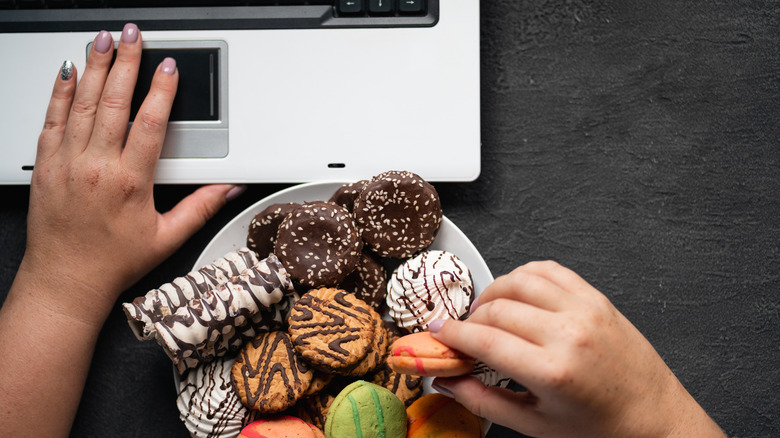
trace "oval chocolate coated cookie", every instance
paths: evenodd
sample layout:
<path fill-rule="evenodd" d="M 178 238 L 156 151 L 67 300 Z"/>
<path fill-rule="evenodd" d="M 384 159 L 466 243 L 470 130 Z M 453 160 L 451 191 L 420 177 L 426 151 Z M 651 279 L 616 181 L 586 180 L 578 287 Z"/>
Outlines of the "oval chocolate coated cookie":
<path fill-rule="evenodd" d="M 329 201 L 341 206 L 351 212 L 353 211 L 354 203 L 357 197 L 369 181 L 367 180 L 361 180 L 359 181 L 342 185 L 332 196 Z"/>
<path fill-rule="evenodd" d="M 294 305 L 289 318 L 289 332 L 297 353 L 310 363 L 320 369 L 337 372 L 346 372 L 365 357 L 374 340 L 374 327 L 373 315 L 377 314 L 366 303 L 345 291 L 333 288 L 323 288 L 313 290 L 303 295 Z"/>
<path fill-rule="evenodd" d="M 355 267 L 359 260 L 363 244 L 351 214 L 344 208 L 332 203 L 318 202 L 301 206 L 293 210 L 282 222 L 279 227 L 274 252 L 288 271 L 291 278 L 300 284 L 311 287 L 334 286 L 340 283 Z"/>
<path fill-rule="evenodd" d="M 405 258 L 431 245 L 437 233 L 443 217 L 440 199 L 434 187 L 419 176 L 411 172 L 399 171 L 389 171 L 375 176 L 366 186 L 355 201 L 353 214 L 364 241 L 369 248 L 382 257 Z"/>
<path fill-rule="evenodd" d="M 254 216 L 248 227 L 247 246 L 257 254 L 260 258 L 264 258 L 273 251 L 279 226 L 284 219 L 291 211 L 300 206 L 298 203 L 280 203 L 273 204 Z"/>
<path fill-rule="evenodd" d="M 289 334 L 283 331 L 275 331 L 261 334 L 251 342 L 247 343 L 236 358 L 232 368 L 231 381 L 243 404 L 262 413 L 276 413 L 292 407 L 305 393 L 311 382 L 313 371 L 295 352 Z"/>
<path fill-rule="evenodd" d="M 383 264 L 372 255 L 364 250 L 356 267 L 344 280 L 339 287 L 353 293 L 370 305 L 376 310 L 380 311 L 384 304 L 387 291 L 387 272 Z"/>

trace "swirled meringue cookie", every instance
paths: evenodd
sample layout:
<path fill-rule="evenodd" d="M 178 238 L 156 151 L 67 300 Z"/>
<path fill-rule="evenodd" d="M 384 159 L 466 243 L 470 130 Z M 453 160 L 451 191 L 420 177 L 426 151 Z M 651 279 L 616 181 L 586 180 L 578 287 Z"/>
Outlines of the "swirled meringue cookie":
<path fill-rule="evenodd" d="M 398 326 L 412 332 L 426 331 L 430 322 L 437 319 L 459 319 L 467 314 L 474 295 L 473 281 L 469 269 L 455 254 L 438 250 L 432 250 L 423 252 L 401 264 L 394 272 L 389 282 L 386 300 L 390 315 Z"/>
<path fill-rule="evenodd" d="M 230 376 L 234 360 L 221 358 L 202 366 L 190 370 L 180 383 L 177 404 L 181 418 L 190 433 L 191 437 L 228 438 L 234 438 L 238 436 L 242 428 L 259 417 L 257 412 L 247 409 L 243 404 L 233 388 Z"/>

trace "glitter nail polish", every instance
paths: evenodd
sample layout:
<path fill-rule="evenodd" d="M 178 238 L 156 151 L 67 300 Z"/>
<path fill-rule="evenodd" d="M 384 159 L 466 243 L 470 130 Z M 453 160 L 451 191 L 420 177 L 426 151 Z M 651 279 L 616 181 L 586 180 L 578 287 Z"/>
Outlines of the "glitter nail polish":
<path fill-rule="evenodd" d="M 70 79 L 73 75 L 74 69 L 74 65 L 71 61 L 67 60 L 65 61 L 64 61 L 61 68 L 60 75 L 61 80 L 66 81 Z"/>

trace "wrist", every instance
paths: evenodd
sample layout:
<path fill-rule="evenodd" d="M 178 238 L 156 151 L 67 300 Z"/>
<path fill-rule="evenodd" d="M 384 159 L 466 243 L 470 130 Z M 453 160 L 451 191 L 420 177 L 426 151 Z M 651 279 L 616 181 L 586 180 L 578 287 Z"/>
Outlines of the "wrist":
<path fill-rule="evenodd" d="M 663 438 L 675 438 L 692 437 L 692 436 L 704 438 L 726 438 L 725 434 L 684 387 L 675 376 L 674 380 L 673 395 L 672 399 L 668 404 L 668 412 L 670 421 L 668 425 L 667 433 L 663 435 Z"/>
<path fill-rule="evenodd" d="M 94 286 L 87 283 L 71 273 L 58 271 L 54 269 L 40 268 L 25 255 L 9 292 L 9 297 L 24 303 L 27 308 L 44 310 L 48 314 L 73 320 L 100 329 L 107 318 L 114 303 L 113 297 L 119 294 L 104 290 L 99 290 Z"/>
<path fill-rule="evenodd" d="M 681 438 L 694 436 L 704 438 L 726 438 L 725 434 L 715 422 L 685 389 L 681 387 L 682 391 L 684 391 L 687 402 L 678 412 L 677 418 L 671 426 L 669 433 L 665 435 L 665 438 Z"/>

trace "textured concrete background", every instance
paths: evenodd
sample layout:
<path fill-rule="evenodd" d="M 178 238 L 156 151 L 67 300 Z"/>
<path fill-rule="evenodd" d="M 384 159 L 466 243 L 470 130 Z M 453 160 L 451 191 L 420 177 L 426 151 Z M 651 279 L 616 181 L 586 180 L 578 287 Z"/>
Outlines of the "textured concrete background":
<path fill-rule="evenodd" d="M 649 339 L 690 392 L 732 437 L 780 437 L 780 176 L 780 7 L 776 1 L 718 0 L 591 1 L 581 0 L 497 0 L 482 3 L 482 84 L 483 168 L 481 178 L 470 184 L 438 184 L 446 214 L 470 237 L 497 276 L 529 260 L 552 258 L 572 268 L 604 292 Z M 186 437 L 177 417 L 170 362 L 155 344 L 136 342 L 118 307 L 104 328 L 73 432 L 73 437 Z M 209 239 L 240 210 L 283 186 L 255 186 L 223 211 L 177 253 L 121 298 L 129 300 L 189 269 Z M 5 205 L 0 212 L 0 292 L 3 299 L 23 254 L 27 189 L 2 187 L 0 193 Z M 168 208 L 192 187 L 162 187 L 157 190 L 160 208 Z M 520 436 L 495 426 L 488 438 Z"/>

